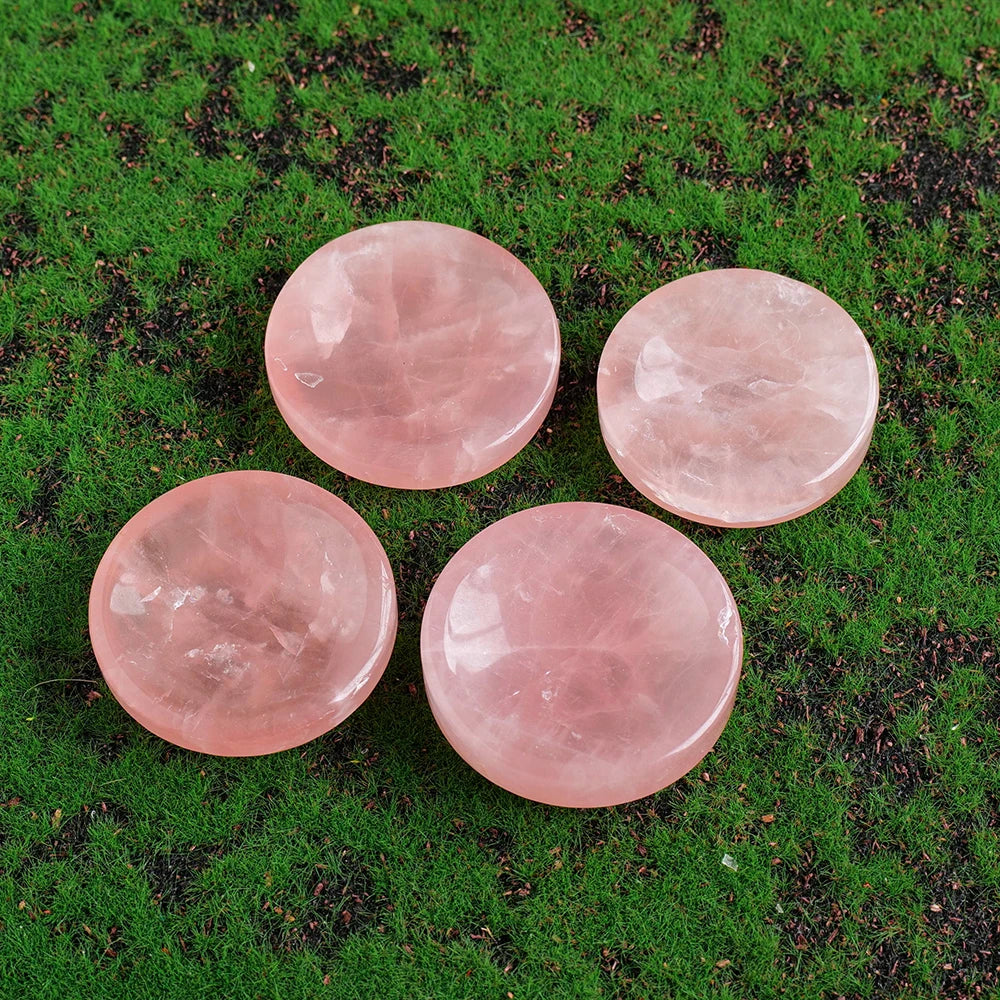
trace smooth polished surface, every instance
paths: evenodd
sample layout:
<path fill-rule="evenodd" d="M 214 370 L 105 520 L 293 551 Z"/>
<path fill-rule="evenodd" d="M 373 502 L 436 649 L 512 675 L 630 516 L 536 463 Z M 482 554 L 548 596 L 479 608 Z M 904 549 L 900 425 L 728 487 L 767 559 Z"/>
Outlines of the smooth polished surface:
<path fill-rule="evenodd" d="M 600 424 L 607 447 L 621 472 L 644 495 L 673 513 L 708 524 L 738 527 L 772 524 L 805 514 L 838 493 L 860 466 L 870 443 L 878 402 L 878 375 L 871 349 L 856 323 L 837 303 L 812 286 L 769 272 L 750 269 L 722 269 L 684 277 L 652 292 L 632 308 L 613 329 L 602 354 L 597 383 Z"/>
<path fill-rule="evenodd" d="M 732 710 L 742 661 L 742 632 L 737 608 L 726 582 L 706 555 L 680 533 L 648 515 L 608 504 L 562 503 L 529 509 L 506 517 L 475 536 L 449 561 L 433 588 L 422 620 L 421 651 L 426 689 L 435 718 L 456 751 L 481 774 L 514 793 L 549 804 L 574 807 L 608 806 L 651 794 L 687 773 L 712 748 Z"/>
<path fill-rule="evenodd" d="M 178 745 L 211 754 L 237 756 L 263 754 L 297 746 L 333 728 L 364 701 L 385 669 L 396 636 L 396 597 L 390 566 L 380 543 L 362 518 L 344 502 L 317 486 L 286 475 L 255 471 L 215 474 L 177 487 L 148 504 L 123 527 L 102 558 L 91 589 L 89 613 L 91 640 L 105 680 L 126 711 L 152 732 Z"/>
<path fill-rule="evenodd" d="M 265 343 L 266 367 L 274 398 L 287 423 L 303 444 L 331 466 L 364 481 L 397 488 L 438 488 L 468 482 L 504 464 L 531 440 L 551 405 L 557 384 L 560 350 L 558 324 L 546 292 L 528 269 L 502 247 L 466 230 L 438 223 L 413 221 L 380 224 L 348 233 L 321 247 L 297 268 L 277 297 L 269 319 Z"/>

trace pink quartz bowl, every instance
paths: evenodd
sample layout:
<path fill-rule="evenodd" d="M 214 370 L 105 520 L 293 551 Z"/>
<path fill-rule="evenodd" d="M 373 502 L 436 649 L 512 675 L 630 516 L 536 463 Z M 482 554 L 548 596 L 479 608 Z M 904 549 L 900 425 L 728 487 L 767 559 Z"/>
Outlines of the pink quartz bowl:
<path fill-rule="evenodd" d="M 107 684 L 126 711 L 151 732 L 179 746 L 215 755 L 244 756 L 269 753 L 300 745 L 335 727 L 365 700 L 384 671 L 394 643 L 397 615 L 393 576 L 382 546 L 364 520 L 344 502 L 317 486 L 289 476 L 261 471 L 239 471 L 206 476 L 170 490 L 139 511 L 117 534 L 99 564 L 90 593 L 89 624 L 94 651 Z"/>
<path fill-rule="evenodd" d="M 435 719 L 454 749 L 479 773 L 513 793 L 548 804 L 572 807 L 609 806 L 646 796 L 681 778 L 711 750 L 730 716 L 741 668 L 743 644 L 739 615 L 729 587 L 710 559 L 681 533 L 645 514 L 612 505 L 579 502 L 554 504 L 521 511 L 492 524 L 465 544 L 447 564 L 430 593 L 422 624 L 421 653 L 426 690 Z"/>
<path fill-rule="evenodd" d="M 297 268 L 276 298 L 267 326 L 265 352 L 268 379 L 278 408 L 296 437 L 322 460 L 350 476 L 383 486 L 412 489 L 447 487 L 475 479 L 506 463 L 531 440 L 547 413 L 556 390 L 560 355 L 559 327 L 547 294 L 532 273 L 505 249 L 472 232 L 435 222 L 407 221 L 375 225 L 345 234 L 318 249 Z"/>
<path fill-rule="evenodd" d="M 761 526 L 795 518 L 823 504 L 843 488 L 860 466 L 870 444 L 878 403 L 878 375 L 872 352 L 858 325 L 834 300 L 807 284 L 765 271 L 735 268 L 703 272 L 679 279 L 650 293 L 625 314 L 610 335 L 601 358 L 597 382 L 599 418 L 605 442 L 620 472 L 644 495 L 672 513 L 707 524 L 731 527 Z"/>

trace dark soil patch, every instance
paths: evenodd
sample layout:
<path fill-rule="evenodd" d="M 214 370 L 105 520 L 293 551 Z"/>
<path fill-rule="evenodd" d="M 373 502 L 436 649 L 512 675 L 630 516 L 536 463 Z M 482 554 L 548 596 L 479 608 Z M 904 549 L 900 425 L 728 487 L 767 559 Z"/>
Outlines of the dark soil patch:
<path fill-rule="evenodd" d="M 585 263 L 574 269 L 569 291 L 562 296 L 560 314 L 568 321 L 578 320 L 587 313 L 594 311 L 606 312 L 611 316 L 619 316 L 624 307 L 613 277 L 591 263 Z"/>
<path fill-rule="evenodd" d="M 394 908 L 388 899 L 377 891 L 369 867 L 348 847 L 341 851 L 336 873 L 331 870 L 322 872 L 318 879 L 311 870 L 306 883 L 309 887 L 298 906 L 265 900 L 262 914 L 268 943 L 277 951 L 290 953 L 308 950 L 323 956 L 333 956 L 348 936 L 378 927 L 380 918 Z"/>
<path fill-rule="evenodd" d="M 969 246 L 970 235 L 962 219 L 948 222 L 947 240 L 950 262 L 924 268 L 919 261 L 905 260 L 903 265 L 910 280 L 903 288 L 887 288 L 881 291 L 875 304 L 875 310 L 905 321 L 921 320 L 931 324 L 944 324 L 958 312 L 969 318 L 994 317 L 1000 302 L 1000 239 L 992 235 L 972 251 Z M 877 216 L 867 216 L 865 223 L 873 243 L 881 250 L 872 263 L 873 270 L 885 272 L 900 269 L 900 262 L 894 258 L 893 245 L 900 235 L 898 227 Z M 980 266 L 981 279 L 973 283 L 962 282 L 957 277 L 954 262 L 964 259 L 975 259 Z"/>
<path fill-rule="evenodd" d="M 695 149 L 702 163 L 697 164 L 687 160 L 677 159 L 673 162 L 677 177 L 690 179 L 704 184 L 712 190 L 725 190 L 744 187 L 746 179 L 737 174 L 730 166 L 727 153 L 721 141 L 709 135 L 699 135 L 694 138 Z"/>
<path fill-rule="evenodd" d="M 0 344 L 0 400 L 3 400 L 2 390 L 8 374 L 14 366 L 24 359 L 27 346 L 27 342 L 21 333 L 15 333 L 14 337 L 5 344 Z"/>
<path fill-rule="evenodd" d="M 890 673 L 892 677 L 892 715 L 905 711 L 922 710 L 929 711 L 939 700 L 943 692 L 946 696 L 956 667 L 974 668 L 982 674 L 981 706 L 984 717 L 995 718 L 1000 708 L 1000 663 L 994 642 L 990 638 L 952 631 L 942 620 L 934 627 L 922 627 L 905 632 L 888 633 L 883 641 L 883 649 L 894 658 Z"/>
<path fill-rule="evenodd" d="M 103 356 L 123 342 L 122 331 L 125 326 L 136 324 L 141 306 L 124 266 L 111 262 L 101 262 L 98 267 L 98 273 L 105 285 L 105 296 L 100 305 L 78 323 L 83 335 L 96 342 Z"/>
<path fill-rule="evenodd" d="M 233 119 L 233 98 L 228 88 L 223 87 L 221 90 L 211 91 L 205 98 L 195 115 L 185 112 L 185 127 L 195 145 L 194 155 L 218 159 L 228 154 L 228 144 L 236 135 Z"/>
<path fill-rule="evenodd" d="M 741 550 L 742 559 L 747 568 L 760 579 L 764 586 L 779 585 L 789 590 L 801 585 L 806 580 L 806 571 L 800 562 L 791 555 L 777 550 L 773 545 L 769 545 L 765 535 L 755 534 Z"/>
<path fill-rule="evenodd" d="M 781 55 L 768 54 L 763 57 L 759 64 L 759 70 L 755 75 L 759 76 L 771 89 L 778 91 L 784 91 L 789 85 L 792 80 L 799 76 L 802 66 L 801 58 L 796 52 L 787 48 Z"/>
<path fill-rule="evenodd" d="M 491 523 L 517 511 L 549 502 L 554 481 L 539 482 L 532 478 L 516 475 L 511 479 L 505 482 L 490 485 L 474 492 L 470 491 L 464 495 L 470 510 L 479 514 L 483 521 Z"/>
<path fill-rule="evenodd" d="M 759 180 L 782 196 L 789 196 L 809 181 L 813 167 L 808 149 L 800 148 L 778 153 L 772 153 L 765 157 L 759 175 Z"/>
<path fill-rule="evenodd" d="M 649 197 L 652 193 L 650 188 L 644 183 L 644 161 L 645 155 L 642 151 L 634 150 L 635 156 L 623 165 L 620 177 L 616 183 L 608 192 L 607 200 L 612 204 L 618 204 L 627 197 Z"/>
<path fill-rule="evenodd" d="M 690 56 L 693 62 L 697 62 L 710 55 L 717 55 L 724 43 L 725 32 L 722 17 L 716 10 L 711 0 L 695 0 L 695 13 L 687 38 L 677 46 L 678 50 Z"/>
<path fill-rule="evenodd" d="M 653 264 L 657 273 L 665 273 L 671 277 L 677 276 L 674 272 L 687 268 L 727 268 L 736 266 L 738 245 L 736 239 L 709 228 L 684 229 L 663 235 L 645 233 L 623 220 L 617 227 L 620 233 L 637 247 Z"/>
<path fill-rule="evenodd" d="M 117 136 L 119 140 L 120 152 L 119 158 L 123 165 L 127 169 L 138 167 L 146 157 L 148 139 L 138 125 L 127 122 L 122 122 L 116 125 L 110 123 L 105 126 L 106 133 Z"/>
<path fill-rule="evenodd" d="M 343 791 L 352 791 L 352 785 L 357 785 L 359 790 L 369 788 L 369 772 L 378 766 L 382 754 L 376 749 L 377 741 L 368 733 L 358 727 L 356 722 L 351 719 L 309 746 L 320 751 L 305 762 L 305 773 L 310 777 L 317 780 L 335 779 L 337 787 Z"/>
<path fill-rule="evenodd" d="M 419 621 L 433 582 L 441 571 L 451 554 L 443 539 L 453 526 L 443 522 L 432 522 L 415 526 L 408 534 L 408 543 L 406 553 L 400 560 L 396 573 L 400 621 Z"/>
<path fill-rule="evenodd" d="M 566 0 L 563 5 L 564 16 L 562 26 L 564 35 L 574 38 L 582 49 L 588 49 L 601 40 L 602 36 L 598 22 L 587 12 L 575 4 Z"/>
<path fill-rule="evenodd" d="M 878 922 L 874 920 L 872 928 L 876 935 L 878 943 L 866 954 L 866 976 L 872 987 L 871 997 L 896 997 L 905 995 L 909 996 L 913 986 L 909 971 L 913 961 L 913 957 L 899 936 L 878 926 Z M 855 994 L 857 1000 L 861 1000 L 862 994 Z"/>
<path fill-rule="evenodd" d="M 607 119 L 608 115 L 607 109 L 603 107 L 589 107 L 575 104 L 568 109 L 576 134 L 590 134 L 596 129 L 598 125 Z"/>
<path fill-rule="evenodd" d="M 268 266 L 256 275 L 253 281 L 254 286 L 269 310 L 278 294 L 290 277 L 292 272 L 286 267 L 274 267 Z"/>
<path fill-rule="evenodd" d="M 5 218 L 5 223 L 0 240 L 0 274 L 4 285 L 23 270 L 41 264 L 45 260 L 32 245 L 38 234 L 38 226 L 29 213 L 22 211 L 8 213 Z"/>
<path fill-rule="evenodd" d="M 405 200 L 409 188 L 422 179 L 415 173 L 396 169 L 394 165 L 395 156 L 389 143 L 392 127 L 387 120 L 379 118 L 362 123 L 351 140 L 337 150 L 334 166 L 341 188 L 350 196 L 351 205 L 363 213 L 372 213 Z"/>
<path fill-rule="evenodd" d="M 423 80 L 424 73 L 416 63 L 398 63 L 389 52 L 390 39 L 380 34 L 375 39 L 360 41 L 345 37 L 335 47 L 327 49 L 299 49 L 286 60 L 288 72 L 297 87 L 305 87 L 316 75 L 325 81 L 339 79 L 353 70 L 359 75 L 365 87 L 388 99 L 420 86 Z"/>
<path fill-rule="evenodd" d="M 995 994 L 1000 986 L 1000 899 L 992 890 L 965 885 L 952 875 L 941 873 L 936 879 L 932 877 L 933 901 L 926 916 L 929 932 L 933 935 L 934 949 L 939 956 L 944 974 L 939 996 L 953 1000 L 966 1000 Z"/>
<path fill-rule="evenodd" d="M 976 300 L 981 298 L 984 309 L 988 309 L 991 289 L 986 289 L 980 294 L 959 284 L 950 265 L 940 265 L 922 276 L 924 280 L 915 287 L 909 287 L 902 290 L 886 290 L 879 296 L 875 306 L 877 310 L 906 321 L 912 321 L 918 318 L 928 323 L 939 324 L 944 323 L 958 310 L 964 310 L 968 304 L 974 312 L 978 304 Z M 884 268 L 884 261 L 875 261 L 875 269 Z M 890 354 L 892 361 L 897 360 Z"/>
<path fill-rule="evenodd" d="M 635 947 L 626 941 L 615 947 L 602 947 L 600 953 L 600 969 L 603 978 L 613 992 L 613 996 L 619 997 L 629 995 L 620 991 L 626 990 L 641 977 L 641 968 L 633 953 Z"/>
<path fill-rule="evenodd" d="M 277 22 L 285 22 L 293 20 L 299 11 L 297 5 L 287 0 L 185 0 L 181 5 L 182 10 L 186 10 L 189 23 L 213 24 L 230 30 L 244 26 L 253 26 L 262 21 Z"/>
<path fill-rule="evenodd" d="M 957 385 L 961 377 L 961 365 L 953 355 L 928 349 L 925 344 L 922 350 L 906 351 L 883 349 L 880 359 L 880 397 L 883 403 L 878 418 L 880 422 L 894 419 L 919 432 L 922 437 L 933 414 L 953 401 L 949 390 Z"/>
<path fill-rule="evenodd" d="M 183 913 L 191 896 L 191 888 L 198 875 L 207 870 L 215 859 L 223 855 L 222 848 L 209 848 L 192 846 L 189 850 L 157 853 L 150 855 L 145 862 L 144 867 L 154 903 L 168 912 Z"/>
<path fill-rule="evenodd" d="M 31 503 L 17 513 L 15 522 L 21 529 L 37 530 L 49 524 L 55 512 L 61 493 L 63 482 L 62 455 L 58 453 L 46 459 L 39 465 L 26 473 L 33 482 L 34 489 Z"/>
<path fill-rule="evenodd" d="M 547 443 L 557 439 L 568 430 L 575 430 L 581 426 L 584 410 L 596 404 L 596 363 L 592 366 L 581 369 L 564 360 L 561 366 L 560 377 L 553 403 L 535 440 Z"/>
<path fill-rule="evenodd" d="M 135 732 L 134 728 L 130 728 L 127 732 L 108 735 L 104 734 L 90 737 L 88 744 L 90 752 L 94 755 L 101 764 L 107 765 L 121 760 L 124 756 L 132 742 Z M 83 685 L 88 694 L 83 697 L 90 697 L 90 691 L 96 691 L 100 694 L 96 687 L 88 689 Z"/>
<path fill-rule="evenodd" d="M 837 885 L 834 877 L 817 864 L 815 846 L 807 841 L 802 855 L 795 863 L 783 866 L 781 870 L 787 875 L 787 886 L 781 902 L 783 912 L 779 925 L 784 933 L 787 946 L 783 961 L 791 975 L 798 969 L 802 960 L 801 955 L 825 947 L 844 947 L 848 942 L 842 928 L 861 923 L 876 942 L 866 953 L 865 975 L 872 987 L 871 997 L 892 997 L 904 994 L 912 986 L 907 973 L 913 959 L 898 935 L 894 934 L 892 926 L 884 926 L 879 918 L 865 913 L 852 913 L 837 901 Z M 854 994 L 860 1000 L 862 994 Z"/>
<path fill-rule="evenodd" d="M 483 926 L 479 930 L 468 935 L 470 940 L 479 943 L 480 949 L 484 951 L 491 962 L 504 975 L 509 975 L 515 971 L 524 959 L 525 955 L 524 951 L 516 945 L 510 935 L 504 931 L 496 935 L 488 926 Z"/>
<path fill-rule="evenodd" d="M 927 758 L 918 746 L 900 738 L 894 730 L 893 721 L 896 714 L 880 694 L 857 696 L 854 700 L 854 720 L 845 713 L 828 719 L 838 728 L 832 739 L 831 752 L 850 764 L 864 789 L 877 788 L 884 783 L 893 786 L 896 798 L 902 800 L 908 799 L 919 789 L 928 785 L 932 780 L 931 768 Z M 873 843 L 873 849 L 878 850 L 878 845 Z"/>
<path fill-rule="evenodd" d="M 47 90 L 36 92 L 29 104 L 21 108 L 18 113 L 24 120 L 39 128 L 44 128 L 53 124 L 52 113 L 54 101 L 53 95 Z"/>
<path fill-rule="evenodd" d="M 127 944 L 121 928 L 116 925 L 110 926 L 107 930 L 80 923 L 61 921 L 53 927 L 51 933 L 53 938 L 67 936 L 75 952 L 82 955 L 95 956 L 93 963 L 97 969 L 104 970 L 114 967 L 118 970 L 122 968 L 118 961 L 127 950 Z"/>
<path fill-rule="evenodd" d="M 753 128 L 767 130 L 778 129 L 789 139 L 823 121 L 830 112 L 840 112 L 854 109 L 856 102 L 852 95 L 834 86 L 829 86 L 803 92 L 788 88 L 784 73 L 790 69 L 798 70 L 798 64 L 780 63 L 772 59 L 770 64 L 762 64 L 765 79 L 779 94 L 773 103 L 753 115 Z"/>
<path fill-rule="evenodd" d="M 240 140 L 254 157 L 260 169 L 270 180 L 280 176 L 293 166 L 298 166 L 308 170 L 313 168 L 311 162 L 301 149 L 307 137 L 297 126 L 287 121 L 279 113 L 276 125 L 245 130 L 239 135 Z"/>
<path fill-rule="evenodd" d="M 508 165 L 502 169 L 491 172 L 485 177 L 485 182 L 488 186 L 495 187 L 505 191 L 512 189 L 519 191 L 527 191 L 531 182 L 532 175 L 528 169 L 518 163 Z"/>
<path fill-rule="evenodd" d="M 87 810 L 89 820 L 92 826 L 97 823 L 102 822 L 110 824 L 115 829 L 122 829 L 132 821 L 131 813 L 123 806 L 117 803 L 104 801 L 103 800 Z"/>
<path fill-rule="evenodd" d="M 946 145 L 941 137 L 943 128 L 957 128 L 972 136 L 985 109 L 982 92 L 990 81 L 983 75 L 984 63 L 970 56 L 966 60 L 967 75 L 976 81 L 976 87 L 956 83 L 943 77 L 930 65 L 908 81 L 903 81 L 887 102 L 885 113 L 870 122 L 871 133 L 901 148 L 901 155 L 884 170 L 861 173 L 857 180 L 862 200 L 875 205 L 898 201 L 906 205 L 908 218 L 918 226 L 925 226 L 934 219 L 948 220 L 979 208 L 978 191 L 996 193 L 1000 188 L 1000 159 L 995 148 L 968 145 L 956 150 Z M 923 95 L 914 103 L 903 100 L 914 90 Z M 943 122 L 939 117 L 942 106 L 944 110 Z"/>
<path fill-rule="evenodd" d="M 457 25 L 438 33 L 435 46 L 442 55 L 446 69 L 467 72 L 471 66 L 471 57 L 472 47 L 467 35 Z"/>
<path fill-rule="evenodd" d="M 498 827 L 489 827 L 481 830 L 477 840 L 477 846 L 485 853 L 492 863 L 500 864 L 510 860 L 511 853 L 515 845 L 514 836 L 507 831 Z"/>
<path fill-rule="evenodd" d="M 619 472 L 611 472 L 598 489 L 598 494 L 595 499 L 601 502 L 638 509 L 642 509 L 644 504 L 648 502 Z"/>
<path fill-rule="evenodd" d="M 191 52 L 191 44 L 185 34 L 177 28 L 168 31 L 164 28 L 158 28 L 158 36 L 164 40 L 162 44 L 150 47 L 143 64 L 142 77 L 139 82 L 128 88 L 135 91 L 150 91 L 165 79 L 169 79 L 175 71 L 180 72 L 178 63 Z M 116 89 L 121 89 L 121 83 L 111 80 Z"/>
<path fill-rule="evenodd" d="M 929 721 L 923 724 L 914 741 L 900 737 L 896 721 L 899 714 L 930 713 L 947 702 L 953 671 L 960 665 L 982 671 L 981 688 L 977 693 L 985 717 L 994 718 L 1000 709 L 1000 686 L 995 649 L 988 639 L 950 631 L 940 622 L 937 628 L 923 628 L 884 637 L 882 651 L 891 658 L 868 689 L 854 694 L 841 686 L 849 671 L 849 665 L 840 659 L 831 664 L 800 649 L 788 654 L 801 661 L 807 676 L 802 688 L 793 692 L 775 687 L 775 732 L 780 734 L 786 723 L 805 723 L 820 739 L 813 758 L 818 765 L 833 758 L 849 763 L 857 779 L 851 789 L 858 850 L 867 856 L 891 846 L 880 842 L 879 825 L 865 819 L 865 799 L 870 789 L 889 788 L 896 799 L 905 801 L 923 788 L 934 792 L 933 775 L 922 733 L 928 733 Z M 972 732 L 965 738 L 982 741 Z"/>
<path fill-rule="evenodd" d="M 903 474 L 909 480 L 921 480 L 927 467 L 939 463 L 955 471 L 963 484 L 970 475 L 981 473 L 982 468 L 974 452 L 974 442 L 964 437 L 947 451 L 938 443 L 934 424 L 938 415 L 945 412 L 955 412 L 961 407 L 955 396 L 962 377 L 961 365 L 953 355 L 931 350 L 924 344 L 919 351 L 886 350 L 882 361 L 880 395 L 883 402 L 876 419 L 881 423 L 896 419 L 913 434 L 914 442 L 912 457 L 905 460 Z M 900 500 L 903 484 L 891 480 L 873 464 L 872 471 L 875 483 L 885 491 L 888 501 Z"/>
<path fill-rule="evenodd" d="M 211 326 L 204 313 L 196 313 L 188 300 L 193 288 L 205 290 L 208 282 L 198 274 L 198 267 L 190 261 L 181 261 L 176 279 L 161 290 L 159 304 L 152 310 L 145 309 L 136 294 L 125 261 L 98 261 L 97 273 L 104 286 L 104 293 L 98 305 L 86 316 L 65 316 L 62 323 L 70 330 L 78 331 L 95 344 L 99 358 L 105 361 L 112 351 L 125 350 L 140 364 L 148 363 L 162 355 L 180 359 L 197 355 L 200 350 L 199 341 L 203 332 Z M 131 329 L 137 341 L 133 345 L 125 335 Z"/>
<path fill-rule="evenodd" d="M 94 654 L 90 652 L 78 659 L 53 659 L 40 642 L 34 651 L 38 657 L 48 663 L 48 672 L 54 675 L 28 689 L 38 708 L 38 713 L 69 711 L 77 714 L 102 696 L 102 677 Z M 73 677 L 72 681 L 58 679 Z"/>
<path fill-rule="evenodd" d="M 847 666 L 840 658 L 831 666 L 822 660 L 806 660 L 802 665 L 809 675 L 800 689 L 792 691 L 775 686 L 775 716 L 778 725 L 775 732 L 780 733 L 788 722 L 805 723 L 820 739 L 813 756 L 817 765 L 834 757 L 848 763 L 857 777 L 856 789 L 871 789 L 889 785 L 898 799 L 906 799 L 932 781 L 931 768 L 922 745 L 901 739 L 895 727 L 896 707 L 885 697 L 881 686 L 858 693 L 852 693 L 834 685 L 847 674 Z M 871 850 L 880 849 L 876 841 L 869 844 Z"/>
<path fill-rule="evenodd" d="M 477 840 L 477 845 L 490 859 L 497 869 L 498 888 L 501 895 L 510 905 L 521 902 L 531 894 L 532 888 L 531 884 L 518 869 L 517 863 L 511 858 L 515 844 L 512 835 L 499 827 L 490 827 L 482 830 Z"/>
<path fill-rule="evenodd" d="M 245 410 L 250 400 L 257 392 L 260 384 L 261 372 L 250 365 L 248 358 L 248 364 L 242 368 L 218 368 L 210 367 L 204 370 L 195 387 L 195 398 L 203 405 L 228 414 Z"/>
<path fill-rule="evenodd" d="M 863 172 L 858 179 L 862 202 L 878 205 L 892 201 L 905 203 L 908 207 L 908 215 L 917 226 L 925 226 L 932 220 L 938 218 L 949 220 L 956 214 L 980 209 L 979 191 L 995 194 L 1000 188 L 1000 161 L 996 150 L 991 148 L 956 150 L 949 149 L 939 140 L 927 134 L 917 134 L 903 146 L 903 154 L 883 171 Z"/>

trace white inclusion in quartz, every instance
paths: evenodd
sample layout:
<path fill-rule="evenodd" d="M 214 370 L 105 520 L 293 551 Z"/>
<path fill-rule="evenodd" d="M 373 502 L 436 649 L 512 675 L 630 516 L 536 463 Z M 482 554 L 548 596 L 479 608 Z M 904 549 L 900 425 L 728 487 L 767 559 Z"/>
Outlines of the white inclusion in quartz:
<path fill-rule="evenodd" d="M 324 381 L 324 377 L 318 374 L 309 372 L 297 372 L 294 377 L 301 383 L 310 388 L 314 388 Z"/>
<path fill-rule="evenodd" d="M 639 398 L 646 402 L 652 402 L 684 391 L 685 384 L 678 374 L 679 367 L 684 364 L 683 360 L 666 342 L 661 336 L 653 337 L 643 345 L 634 370 L 634 387 Z"/>
<path fill-rule="evenodd" d="M 340 269 L 331 273 L 331 279 L 334 283 L 334 289 L 327 294 L 335 295 L 336 306 L 332 307 L 319 303 L 312 303 L 309 308 L 313 335 L 319 347 L 320 357 L 329 358 L 335 346 L 342 342 L 351 324 L 353 308 L 352 304 L 353 288 Z"/>
<path fill-rule="evenodd" d="M 462 671 L 477 672 L 486 669 L 511 652 L 511 645 L 507 636 L 497 594 L 490 587 L 491 566 L 487 565 L 479 568 L 465 577 L 455 590 L 446 620 L 443 640 L 445 659 L 453 674 Z"/>
<path fill-rule="evenodd" d="M 118 582 L 113 588 L 110 600 L 110 608 L 113 613 L 134 616 L 145 615 L 144 600 L 134 586 Z"/>
<path fill-rule="evenodd" d="M 285 651 L 294 657 L 297 657 L 304 647 L 305 641 L 305 637 L 296 633 L 278 628 L 271 623 L 267 626 L 275 638 Z"/>
<path fill-rule="evenodd" d="M 182 590 L 179 588 L 173 588 L 170 594 L 171 610 L 176 610 L 186 603 L 195 604 L 204 597 L 206 592 L 205 588 L 201 586 L 197 586 L 193 588 Z"/>
<path fill-rule="evenodd" d="M 215 644 L 213 649 L 204 653 L 205 659 L 215 666 L 221 668 L 222 675 L 231 675 L 245 670 L 250 667 L 249 662 L 239 660 L 240 649 L 236 644 L 228 642 Z"/>

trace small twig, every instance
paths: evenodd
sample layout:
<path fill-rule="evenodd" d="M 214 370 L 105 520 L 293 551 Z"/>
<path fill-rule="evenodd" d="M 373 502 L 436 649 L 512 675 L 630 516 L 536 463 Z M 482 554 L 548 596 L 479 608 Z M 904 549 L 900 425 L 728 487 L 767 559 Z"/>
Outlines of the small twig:
<path fill-rule="evenodd" d="M 44 680 L 39 682 L 25 690 L 24 695 L 40 686 L 53 683 L 72 683 L 70 682 L 95 684 L 98 682 L 96 678 L 81 678 L 72 677 L 68 678 L 56 678 Z"/>

